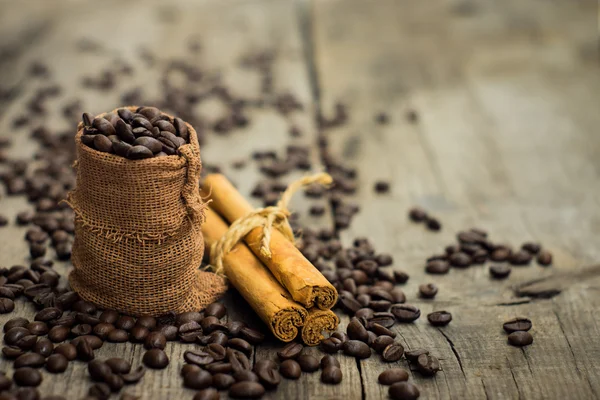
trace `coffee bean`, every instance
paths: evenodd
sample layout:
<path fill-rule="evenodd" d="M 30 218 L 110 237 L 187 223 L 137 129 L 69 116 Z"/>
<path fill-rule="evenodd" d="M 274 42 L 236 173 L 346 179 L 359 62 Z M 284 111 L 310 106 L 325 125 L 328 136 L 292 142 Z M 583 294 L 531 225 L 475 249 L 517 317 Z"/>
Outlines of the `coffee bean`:
<path fill-rule="evenodd" d="M 118 312 L 110 310 L 106 310 L 101 313 L 99 317 L 100 322 L 103 322 L 109 324 L 115 324 L 119 318 L 119 316 Z"/>
<path fill-rule="evenodd" d="M 111 153 L 113 152 L 112 143 L 110 139 L 106 136 L 102 135 L 95 135 L 92 142 L 95 149 L 99 151 L 107 153 Z"/>
<path fill-rule="evenodd" d="M 16 384 L 20 386 L 33 387 L 39 386 L 43 379 L 41 373 L 36 369 L 28 367 L 16 369 L 13 375 L 13 379 Z"/>
<path fill-rule="evenodd" d="M 109 331 L 106 337 L 106 338 L 109 342 L 118 343 L 122 343 L 127 341 L 129 337 L 128 332 L 122 329 L 114 329 L 110 331 Z"/>
<path fill-rule="evenodd" d="M 49 329 L 46 323 L 39 321 L 36 321 L 29 323 L 25 327 L 30 331 L 31 334 L 35 335 L 40 336 L 44 335 L 48 333 Z"/>
<path fill-rule="evenodd" d="M 395 317 L 397 321 L 406 323 L 414 321 L 420 317 L 421 313 L 419 309 L 411 305 L 405 304 L 396 304 L 391 307 L 391 312 Z"/>
<path fill-rule="evenodd" d="M 527 242 L 522 245 L 522 249 L 532 254 L 537 254 L 539 253 L 541 249 L 541 245 L 539 243 Z"/>
<path fill-rule="evenodd" d="M 24 350 L 18 347 L 14 346 L 6 346 L 2 348 L 2 353 L 5 358 L 11 359 L 15 359 L 24 354 Z"/>
<path fill-rule="evenodd" d="M 381 373 L 378 378 L 378 382 L 383 385 L 391 385 L 398 382 L 403 382 L 409 380 L 409 374 L 404 369 L 398 368 L 391 368 Z"/>
<path fill-rule="evenodd" d="M 436 357 L 426 354 L 421 354 L 416 361 L 416 365 L 419 372 L 424 375 L 428 376 L 432 376 L 436 374 L 440 369 L 439 361 Z"/>
<path fill-rule="evenodd" d="M 420 394 L 418 388 L 413 384 L 409 382 L 397 382 L 390 386 L 389 391 L 389 395 L 391 399 L 396 400 L 415 400 L 419 398 Z"/>
<path fill-rule="evenodd" d="M 184 358 L 186 362 L 200 366 L 204 366 L 211 363 L 216 360 L 207 352 L 202 351 L 198 351 L 186 350 L 184 353 Z"/>
<path fill-rule="evenodd" d="M 178 328 L 176 326 L 170 325 L 163 325 L 157 330 L 160 332 L 164 335 L 168 342 L 169 341 L 173 341 L 177 339 L 178 332 Z M 141 332 L 138 332 L 138 336 L 136 337 L 140 337 Z M 132 334 L 135 329 L 135 327 L 131 330 Z M 140 341 L 144 339 L 139 339 Z"/>
<path fill-rule="evenodd" d="M 519 250 L 511 255 L 510 258 L 510 263 L 513 265 L 528 265 L 531 261 L 532 259 L 532 255 L 527 251 L 523 250 Z"/>
<path fill-rule="evenodd" d="M 46 361 L 46 368 L 49 372 L 54 373 L 61 373 L 66 370 L 68 366 L 68 362 L 67 358 L 60 354 L 54 354 L 50 355 Z"/>
<path fill-rule="evenodd" d="M 2 297 L 4 298 L 0 298 L 0 314 L 5 314 L 9 313 L 13 311 L 15 306 L 14 301 L 8 298 Z"/>
<path fill-rule="evenodd" d="M 367 325 L 367 329 L 369 329 L 371 325 L 376 323 L 386 328 L 391 328 L 395 323 L 396 318 L 393 313 L 389 312 L 376 312 L 373 317 L 369 321 Z"/>
<path fill-rule="evenodd" d="M 60 318 L 62 315 L 62 310 L 59 309 L 54 307 L 50 307 L 42 310 L 37 313 L 34 318 L 35 321 L 41 321 L 46 322 Z"/>
<path fill-rule="evenodd" d="M 207 365 L 203 367 L 212 374 L 221 373 L 229 373 L 233 372 L 233 368 L 231 364 L 231 363 L 221 361 L 217 361 Z"/>
<path fill-rule="evenodd" d="M 78 358 L 83 361 L 89 361 L 94 359 L 94 353 L 93 349 L 87 340 L 81 340 L 77 342 L 76 346 L 77 354 L 77 358 Z"/>
<path fill-rule="evenodd" d="M 255 365 L 253 369 L 257 375 L 261 384 L 268 389 L 272 389 L 279 385 L 281 380 L 277 365 L 274 361 L 268 360 L 263 359 L 258 361 Z"/>
<path fill-rule="evenodd" d="M 511 251 L 509 249 L 503 248 L 499 248 L 497 249 L 496 249 L 491 253 L 490 258 L 492 261 L 501 262 L 508 261 L 511 255 Z"/>
<path fill-rule="evenodd" d="M 361 304 L 357 302 L 355 298 L 353 297 L 351 293 L 347 292 L 342 292 L 339 296 L 339 301 L 344 309 L 353 314 L 361 308 L 362 308 Z"/>
<path fill-rule="evenodd" d="M 403 284 L 407 282 L 409 278 L 409 276 L 406 272 L 398 270 L 395 270 L 394 272 L 394 276 L 396 283 L 401 284 Z"/>
<path fill-rule="evenodd" d="M 92 385 L 88 391 L 88 395 L 95 399 L 102 400 L 108 400 L 110 396 L 111 392 L 111 388 L 105 383 L 97 383 L 93 385 Z"/>
<path fill-rule="evenodd" d="M 91 335 L 84 335 L 73 339 L 71 343 L 77 347 L 78 343 L 81 341 L 86 341 L 94 351 L 98 349 L 101 348 L 104 343 L 101 339 L 95 336 Z"/>
<path fill-rule="evenodd" d="M 347 327 L 347 333 L 349 338 L 355 340 L 359 340 L 367 343 L 368 337 L 368 333 L 366 328 L 361 324 L 357 318 L 353 318 L 350 322 Z"/>
<path fill-rule="evenodd" d="M 71 329 L 71 333 L 75 336 L 81 336 L 88 335 L 92 332 L 92 328 L 91 325 L 87 324 L 78 324 Z"/>
<path fill-rule="evenodd" d="M 230 347 L 235 349 L 241 351 L 247 355 L 250 355 L 252 352 L 252 345 L 243 339 L 239 338 L 232 338 L 227 341 L 227 347 Z"/>
<path fill-rule="evenodd" d="M 423 284 L 419 286 L 419 294 L 421 298 L 430 299 L 434 298 L 437 294 L 438 290 L 437 286 L 432 283 L 428 283 L 430 284 Z"/>
<path fill-rule="evenodd" d="M 514 346 L 520 347 L 529 345 L 533 343 L 533 336 L 529 332 L 525 331 L 516 331 L 508 334 L 508 343 Z"/>
<path fill-rule="evenodd" d="M 503 279 L 507 278 L 510 274 L 511 270 L 510 266 L 503 264 L 496 264 L 498 265 L 494 265 L 490 266 L 489 271 L 493 278 L 499 279 Z"/>
<path fill-rule="evenodd" d="M 532 323 L 530 319 L 524 318 L 515 318 L 504 323 L 503 328 L 508 334 L 518 331 L 529 331 L 532 327 Z"/>
<path fill-rule="evenodd" d="M 250 399 L 256 399 L 262 397 L 265 393 L 265 389 L 260 383 L 248 381 L 244 381 L 235 383 L 230 387 L 229 392 L 229 396 L 233 398 Z"/>
<path fill-rule="evenodd" d="M 297 379 L 300 377 L 302 370 L 300 364 L 296 361 L 292 359 L 286 359 L 281 363 L 280 370 L 281 375 L 288 379 Z"/>
<path fill-rule="evenodd" d="M 46 338 L 40 338 L 35 344 L 33 348 L 34 352 L 46 357 L 50 356 L 53 353 L 54 347 L 53 343 L 50 340 Z"/>
<path fill-rule="evenodd" d="M 304 354 L 306 355 L 300 355 L 296 360 L 300 366 L 302 371 L 305 372 L 313 372 L 319 369 L 320 364 L 318 359 L 312 355 L 308 355 Z"/>
<path fill-rule="evenodd" d="M 93 331 L 95 335 L 102 339 L 106 339 L 109 333 L 115 329 L 114 325 L 113 325 L 109 323 L 101 322 L 94 326 Z"/>
<path fill-rule="evenodd" d="M 209 388 L 198 391 L 196 394 L 193 398 L 193 400 L 219 400 L 220 396 L 217 390 L 212 388 Z"/>
<path fill-rule="evenodd" d="M 121 390 L 124 385 L 124 381 L 119 375 L 113 374 L 111 374 L 105 378 L 105 383 L 108 385 L 112 392 L 117 392 Z"/>
<path fill-rule="evenodd" d="M 114 374 L 125 374 L 129 373 L 131 369 L 131 365 L 130 362 L 124 359 L 120 358 L 110 358 L 105 361 L 105 362 L 110 368 Z"/>
<path fill-rule="evenodd" d="M 431 313 L 427 315 L 428 320 L 432 326 L 444 326 L 449 324 L 452 320 L 452 316 L 449 312 L 443 311 L 437 311 Z"/>
<path fill-rule="evenodd" d="M 265 335 L 260 332 L 254 329 L 247 327 L 245 327 L 241 329 L 240 333 L 242 338 L 255 345 L 263 342 Z"/>
<path fill-rule="evenodd" d="M 15 368 L 32 367 L 37 368 L 43 366 L 45 363 L 45 357 L 37 353 L 27 353 L 18 357 L 14 362 L 13 366 Z"/>
<path fill-rule="evenodd" d="M 545 250 L 541 250 L 537 257 L 537 261 L 539 265 L 546 266 L 551 265 L 553 259 L 552 255 L 549 251 Z"/>
<path fill-rule="evenodd" d="M 16 346 L 24 350 L 28 350 L 34 347 L 37 341 L 37 336 L 33 335 L 26 335 L 18 340 L 16 344 Z"/>
<path fill-rule="evenodd" d="M 430 351 L 423 349 L 414 349 L 416 350 L 412 350 L 405 352 L 405 357 L 411 362 L 416 362 L 419 356 L 424 355 L 422 354 L 428 355 Z"/>
<path fill-rule="evenodd" d="M 334 366 L 340 368 L 340 364 L 339 362 L 334 356 L 330 355 L 326 355 L 321 358 L 320 363 L 322 369 L 323 369 L 329 366 Z"/>
<path fill-rule="evenodd" d="M 334 337 L 329 337 L 331 338 L 324 339 L 320 344 L 321 350 L 325 352 L 326 353 L 335 353 L 340 350 L 342 345 L 342 341 Z"/>
<path fill-rule="evenodd" d="M 201 371 L 203 369 L 199 367 L 199 366 L 191 364 L 184 364 L 181 369 L 180 374 L 182 377 L 186 375 L 188 373 Z"/>
<path fill-rule="evenodd" d="M 75 359 L 77 355 L 77 351 L 75 346 L 71 344 L 67 343 L 66 343 L 58 345 L 54 350 L 54 353 L 63 355 L 69 361 L 71 361 Z"/>
<path fill-rule="evenodd" d="M 404 352 L 403 346 L 398 343 L 393 343 L 385 347 L 385 348 L 382 352 L 382 359 L 387 362 L 395 362 L 401 359 Z"/>
<path fill-rule="evenodd" d="M 126 157 L 130 159 L 135 160 L 150 158 L 153 156 L 153 152 L 145 146 L 137 145 L 136 146 L 132 146 L 128 151 Z"/>
<path fill-rule="evenodd" d="M 222 373 L 218 373 L 213 376 L 212 377 L 212 386 L 219 390 L 225 390 L 235 383 L 235 379 L 230 375 Z"/>
<path fill-rule="evenodd" d="M 282 349 L 277 353 L 279 359 L 282 361 L 290 359 L 294 359 L 299 356 L 303 349 L 303 345 L 299 343 L 292 342 L 288 344 Z"/>
<path fill-rule="evenodd" d="M 363 359 L 369 358 L 371 355 L 371 351 L 368 345 L 362 341 L 354 340 L 349 340 L 343 344 L 342 348 L 345 354 L 356 358 Z"/>
<path fill-rule="evenodd" d="M 206 307 L 205 312 L 204 311 L 205 316 L 213 316 L 217 318 L 223 318 L 226 314 L 226 310 L 225 306 L 221 303 L 212 303 Z"/>
<path fill-rule="evenodd" d="M 444 274 L 448 273 L 450 268 L 450 264 L 446 261 L 442 260 L 434 260 L 429 262 L 428 262 L 425 268 L 425 272 L 432 274 Z"/>
<path fill-rule="evenodd" d="M 259 379 L 257 375 L 253 372 L 249 370 L 243 370 L 241 371 L 235 372 L 233 376 L 236 382 L 246 381 L 259 382 Z"/>
<path fill-rule="evenodd" d="M 129 384 L 136 383 L 145 375 L 145 368 L 142 366 L 138 366 L 138 367 L 129 373 L 127 374 L 122 374 L 121 377 L 125 383 Z"/>
<path fill-rule="evenodd" d="M 413 208 L 409 211 L 409 217 L 412 221 L 417 222 L 421 222 L 425 221 L 427 217 L 427 212 L 420 208 L 417 207 Z"/>
<path fill-rule="evenodd" d="M 149 330 L 153 330 L 157 325 L 157 323 L 156 318 L 148 316 L 144 316 L 137 318 L 134 328 L 136 326 L 140 326 L 145 328 Z"/>
<path fill-rule="evenodd" d="M 146 351 L 143 357 L 143 362 L 147 367 L 155 369 L 164 369 L 169 364 L 169 360 L 166 354 L 163 350 L 154 348 Z"/>
<path fill-rule="evenodd" d="M 467 254 L 461 251 L 461 252 L 454 253 L 449 256 L 449 261 L 452 266 L 460 268 L 465 268 L 471 265 L 472 260 L 471 257 Z"/>
<path fill-rule="evenodd" d="M 394 338 L 396 337 L 396 333 L 381 325 L 377 323 L 369 323 L 368 326 L 369 326 L 369 330 L 376 334 L 376 336 L 388 336 Z"/>
<path fill-rule="evenodd" d="M 376 338 L 371 345 L 372 348 L 379 353 L 382 353 L 385 348 L 391 344 L 394 343 L 394 339 L 390 336 L 383 335 Z"/>
<path fill-rule="evenodd" d="M 335 366 L 328 366 L 323 369 L 321 376 L 321 381 L 326 384 L 333 384 L 335 385 L 341 383 L 343 376 L 342 372 L 340 368 Z"/>
<path fill-rule="evenodd" d="M 155 332 L 157 331 L 153 332 L 150 332 L 147 336 L 144 343 L 144 347 L 147 349 L 157 348 L 161 350 L 165 348 L 166 344 L 166 337 L 160 332 Z"/>
<path fill-rule="evenodd" d="M 200 369 L 199 370 L 188 373 L 184 375 L 184 386 L 188 388 L 197 390 L 204 389 L 210 387 L 213 382 L 213 378 L 210 373 L 204 370 Z"/>
<path fill-rule="evenodd" d="M 25 319 L 27 318 L 18 317 L 18 318 L 11 319 L 5 323 L 3 327 L 3 331 L 6 333 L 7 332 L 11 329 L 15 327 L 19 327 L 24 328 L 29 324 L 29 320 Z"/>
<path fill-rule="evenodd" d="M 392 298 L 392 302 L 398 304 L 404 303 L 406 301 L 406 297 L 403 291 L 399 288 L 394 288 L 389 292 Z"/>
<path fill-rule="evenodd" d="M 206 347 L 206 352 L 216 361 L 220 361 L 226 358 L 226 348 L 221 345 L 217 343 L 211 343 Z"/>
<path fill-rule="evenodd" d="M 429 217 L 426 220 L 426 225 L 429 230 L 433 231 L 437 231 L 441 230 L 441 224 L 439 220 L 435 218 Z"/>

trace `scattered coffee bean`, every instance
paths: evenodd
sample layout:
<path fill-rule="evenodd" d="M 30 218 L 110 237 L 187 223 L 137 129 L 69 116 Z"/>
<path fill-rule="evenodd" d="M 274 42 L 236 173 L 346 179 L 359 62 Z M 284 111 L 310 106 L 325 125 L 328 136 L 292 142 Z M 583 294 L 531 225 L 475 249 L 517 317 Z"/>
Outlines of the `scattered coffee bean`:
<path fill-rule="evenodd" d="M 449 324 L 452 320 L 452 316 L 449 312 L 445 311 L 437 311 L 431 313 L 427 315 L 428 320 L 432 326 L 445 326 Z"/>
<path fill-rule="evenodd" d="M 349 340 L 343 344 L 342 348 L 345 354 L 359 359 L 365 359 L 371 357 L 371 351 L 368 345 L 362 341 L 354 340 Z"/>
<path fill-rule="evenodd" d="M 292 359 L 286 359 L 281 363 L 280 368 L 280 374 L 288 379 L 297 379 L 300 377 L 302 370 L 300 364 L 296 361 Z"/>
<path fill-rule="evenodd" d="M 116 374 L 125 374 L 129 373 L 131 369 L 131 365 L 130 362 L 124 359 L 120 358 L 110 358 L 105 361 L 105 362 L 110 368 L 113 373 Z"/>
<path fill-rule="evenodd" d="M 305 372 L 313 372 L 319 369 L 320 364 L 319 360 L 315 357 L 311 355 L 308 355 L 304 354 L 306 355 L 301 355 L 296 358 L 296 360 L 300 366 L 302 371 Z"/>
<path fill-rule="evenodd" d="M 499 279 L 503 279 L 507 278 L 510 274 L 511 270 L 510 266 L 503 264 L 496 264 L 498 265 L 494 265 L 490 266 L 489 271 L 493 278 Z"/>
<path fill-rule="evenodd" d="M 413 208 L 409 211 L 409 217 L 412 221 L 417 222 L 422 222 L 426 220 L 427 218 L 427 213 L 423 209 L 417 207 Z"/>
<path fill-rule="evenodd" d="M 416 364 L 418 371 L 422 374 L 428 376 L 432 376 L 436 374 L 440 369 L 439 362 L 437 358 L 428 354 L 421 354 L 417 359 Z"/>
<path fill-rule="evenodd" d="M 220 396 L 217 390 L 213 388 L 206 388 L 208 389 L 199 390 L 193 398 L 193 400 L 219 400 Z"/>
<path fill-rule="evenodd" d="M 129 373 L 127 374 L 122 374 L 121 377 L 125 383 L 129 384 L 136 383 L 141 380 L 144 375 L 146 370 L 143 366 L 138 366 L 138 367 Z"/>
<path fill-rule="evenodd" d="M 427 283 L 429 284 L 423 284 L 419 286 L 419 293 L 420 297 L 427 299 L 431 299 L 435 297 L 438 292 L 438 290 L 437 286 L 432 283 Z"/>
<path fill-rule="evenodd" d="M 382 353 L 382 359 L 387 362 L 395 362 L 401 359 L 404 352 L 403 346 L 398 343 L 392 343 L 385 347 Z"/>
<path fill-rule="evenodd" d="M 450 269 L 450 265 L 447 261 L 441 260 L 434 260 L 429 262 L 428 262 L 425 268 L 426 272 L 432 274 L 444 274 L 448 273 Z"/>
<path fill-rule="evenodd" d="M 525 331 L 516 331 L 508 334 L 508 343 L 514 346 L 520 347 L 529 345 L 533 343 L 533 336 L 529 332 Z"/>
<path fill-rule="evenodd" d="M 503 329 L 509 334 L 514 332 L 521 331 L 529 331 L 532 327 L 532 323 L 530 319 L 524 318 L 516 318 L 503 323 Z"/>
<path fill-rule="evenodd" d="M 412 322 L 419 318 L 421 314 L 420 310 L 412 305 L 404 304 L 394 304 L 391 308 L 391 312 L 395 317 L 397 321 L 405 323 Z"/>
<path fill-rule="evenodd" d="M 54 354 L 50 355 L 46 361 L 46 368 L 49 372 L 54 373 L 62 373 L 67 369 L 68 365 L 68 361 L 66 357 L 60 354 Z"/>
<path fill-rule="evenodd" d="M 272 389 L 279 385 L 281 380 L 277 365 L 273 361 L 269 360 L 259 360 L 255 365 L 253 370 L 257 375 L 261 384 L 268 389 Z"/>
<path fill-rule="evenodd" d="M 420 394 L 418 388 L 413 384 L 409 382 L 397 382 L 390 386 L 389 391 L 389 395 L 391 399 L 396 400 L 415 400 L 419 398 Z"/>
<path fill-rule="evenodd" d="M 213 382 L 213 378 L 210 373 L 202 369 L 198 369 L 197 371 L 188 372 L 188 373 L 184 375 L 184 386 L 188 388 L 197 390 L 209 388 Z"/>
<path fill-rule="evenodd" d="M 378 378 L 378 382 L 383 385 L 391 385 L 398 382 L 403 382 L 408 380 L 409 376 L 408 372 L 403 369 L 399 368 L 391 368 L 381 373 Z"/>
<path fill-rule="evenodd" d="M 265 393 L 265 389 L 260 383 L 248 381 L 243 381 L 232 384 L 229 390 L 229 396 L 233 398 L 250 399 L 256 399 L 262 397 Z"/>
<path fill-rule="evenodd" d="M 424 354 L 428 355 L 430 351 L 423 349 L 414 349 L 416 350 L 412 350 L 405 352 L 405 354 L 406 358 L 411 362 L 416 362 L 419 356 L 420 356 Z"/>
<path fill-rule="evenodd" d="M 552 264 L 552 259 L 553 259 L 552 255 L 549 251 L 545 250 L 541 250 L 537 257 L 537 263 L 543 266 L 547 266 Z"/>
<path fill-rule="evenodd" d="M 328 366 L 323 369 L 321 376 L 321 381 L 326 384 L 332 384 L 336 385 L 342 382 L 343 376 L 342 372 L 340 368 L 336 366 Z"/>
<path fill-rule="evenodd" d="M 431 231 L 440 231 L 442 226 L 438 219 L 430 217 L 429 216 L 426 220 L 426 224 L 427 228 Z"/>
<path fill-rule="evenodd" d="M 36 369 L 28 367 L 19 368 L 15 371 L 13 375 L 13 379 L 16 384 L 20 386 L 33 387 L 39 386 L 43 379 L 41 373 Z"/>
<path fill-rule="evenodd" d="M 286 360 L 290 359 L 294 359 L 298 357 L 302 351 L 304 347 L 303 345 L 299 343 L 292 342 L 288 344 L 282 349 L 277 353 L 279 359 L 283 361 Z"/>
<path fill-rule="evenodd" d="M 71 344 L 67 343 L 62 343 L 64 344 L 60 344 L 54 349 L 54 353 L 63 355 L 68 361 L 71 361 L 75 359 L 77 355 L 77 351 L 75 346 Z"/>
<path fill-rule="evenodd" d="M 146 352 L 143 357 L 143 362 L 147 367 L 155 369 L 164 369 L 169 364 L 169 360 L 165 352 L 160 349 L 155 348 L 147 351 Z"/>

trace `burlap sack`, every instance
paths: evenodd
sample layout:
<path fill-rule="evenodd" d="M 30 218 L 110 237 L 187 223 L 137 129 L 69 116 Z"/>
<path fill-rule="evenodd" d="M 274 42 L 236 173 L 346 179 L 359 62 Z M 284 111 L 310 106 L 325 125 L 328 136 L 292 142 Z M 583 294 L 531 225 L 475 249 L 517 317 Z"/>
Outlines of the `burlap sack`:
<path fill-rule="evenodd" d="M 129 160 L 117 155 L 99 152 L 81 143 L 83 128 L 81 123 L 75 139 L 77 151 L 77 186 L 68 196 L 68 201 L 75 212 L 75 239 L 72 251 L 73 270 L 69 276 L 71 287 L 84 299 L 105 308 L 117 310 L 132 315 L 145 315 L 158 316 L 168 313 L 200 310 L 218 298 L 227 289 L 224 280 L 215 274 L 198 270 L 203 257 L 204 243 L 200 227 L 204 217 L 204 206 L 198 188 L 201 165 L 199 146 L 194 128 L 188 124 L 190 143 L 179 147 L 180 155 L 137 160 Z"/>

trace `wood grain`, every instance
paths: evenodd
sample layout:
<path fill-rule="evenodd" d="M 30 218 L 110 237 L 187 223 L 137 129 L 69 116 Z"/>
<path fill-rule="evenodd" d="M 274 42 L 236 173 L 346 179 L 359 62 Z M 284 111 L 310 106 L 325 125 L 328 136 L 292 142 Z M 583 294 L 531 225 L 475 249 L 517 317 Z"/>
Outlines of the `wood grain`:
<path fill-rule="evenodd" d="M 360 234 L 371 237 L 378 250 L 393 253 L 396 266 L 412 275 L 405 287 L 409 303 L 420 307 L 423 315 L 442 308 L 454 314 L 453 322 L 445 328 L 432 328 L 423 317 L 415 323 L 394 328 L 407 348 L 427 348 L 440 359 L 443 370 L 433 379 L 411 373 L 426 398 L 591 398 L 598 395 L 599 371 L 577 353 L 585 346 L 593 354 L 600 344 L 593 327 L 582 329 L 587 318 L 573 322 L 582 313 L 593 314 L 599 282 L 593 268 L 582 268 L 598 260 L 598 173 L 598 94 L 598 66 L 584 50 L 597 36 L 592 32 L 597 10 L 591 2 L 542 4 L 536 1 L 476 2 L 441 2 L 379 1 L 376 7 L 365 1 L 314 2 L 313 13 L 315 60 L 322 110 L 329 113 L 338 100 L 349 105 L 349 124 L 326 132 L 332 154 L 359 169 L 357 201 L 363 208 L 342 238 L 347 243 Z M 553 267 L 513 268 L 510 279 L 500 282 L 491 281 L 486 266 L 454 271 L 444 277 L 423 274 L 424 259 L 451 244 L 457 231 L 475 226 L 487 229 L 494 240 L 516 244 L 535 239 L 556 254 Z M 501 323 L 517 315 L 526 315 L 534 321 L 534 344 L 524 349 L 508 347 Z M 437 235 L 407 221 L 407 209 L 418 203 L 443 221 L 443 231 Z M 374 382 L 385 365 L 371 359 L 360 362 L 364 382 Z M 416 297 L 418 283 L 433 282 L 441 289 L 433 302 Z M 389 180 L 392 188 L 390 195 L 376 195 L 372 187 L 377 180 Z M 382 386 L 366 384 L 366 399 L 385 397 Z M 557 289 L 562 292 L 550 300 L 535 300 L 536 294 Z M 385 111 L 392 121 L 386 125 L 375 124 L 375 115 Z M 405 115 L 414 109 L 419 120 L 412 124 Z M 578 308 L 578 314 L 566 319 L 567 310 Z M 517 299 L 512 289 L 527 297 Z"/>

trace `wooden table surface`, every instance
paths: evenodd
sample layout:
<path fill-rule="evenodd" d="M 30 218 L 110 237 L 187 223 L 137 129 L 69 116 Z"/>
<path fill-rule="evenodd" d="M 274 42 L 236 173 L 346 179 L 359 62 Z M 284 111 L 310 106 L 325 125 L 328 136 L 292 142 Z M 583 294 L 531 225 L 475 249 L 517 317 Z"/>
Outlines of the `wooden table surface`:
<path fill-rule="evenodd" d="M 140 85 L 151 95 L 159 89 L 157 70 L 139 61 L 140 48 L 164 58 L 184 55 L 190 39 L 201 43 L 201 52 L 187 56 L 207 70 L 220 71 L 225 82 L 243 96 L 255 96 L 261 89 L 257 75 L 239 67 L 241 55 L 269 49 L 277 54 L 273 74 L 276 91 L 294 93 L 305 107 L 287 119 L 271 110 L 254 110 L 248 128 L 227 136 L 209 134 L 201 153 L 205 164 L 220 164 L 246 195 L 260 178 L 256 164 L 234 170 L 231 163 L 265 147 L 282 151 L 292 142 L 310 146 L 317 171 L 319 158 L 318 135 L 313 116 L 318 111 L 330 116 L 339 100 L 348 105 L 349 123 L 326 132 L 332 154 L 359 171 L 356 201 L 362 209 L 340 238 L 347 244 L 360 235 L 372 238 L 378 251 L 393 253 L 395 265 L 412 276 L 404 288 L 409 300 L 425 313 L 443 309 L 453 313 L 453 323 L 442 329 L 431 327 L 425 319 L 393 327 L 405 348 L 427 348 L 440 359 L 442 370 L 434 379 L 410 372 L 424 399 L 588 399 L 600 397 L 600 177 L 600 85 L 598 45 L 598 4 L 593 0 L 401 0 L 225 1 L 221 0 L 130 1 L 0 1 L 0 87 L 18 96 L 0 103 L 0 136 L 14 138 L 10 158 L 30 159 L 36 148 L 24 130 L 11 127 L 39 82 L 27 78 L 27 67 L 35 60 L 44 60 L 63 91 L 50 105 L 45 122 L 54 129 L 75 129 L 60 117 L 60 108 L 70 100 L 81 99 L 87 112 L 98 113 L 120 105 L 119 93 Z M 518 245 L 528 240 L 539 241 L 555 255 L 552 267 L 514 268 L 508 280 L 492 282 L 484 266 L 454 271 L 441 277 L 424 274 L 424 260 L 452 242 L 457 231 L 474 226 L 486 228 L 494 239 Z M 340 386 L 321 386 L 318 374 L 305 374 L 297 381 L 285 381 L 265 398 L 308 399 L 386 399 L 387 389 L 376 382 L 380 372 L 392 366 L 375 357 L 360 361 L 339 355 L 345 379 Z M 167 347 L 172 366 L 163 371 L 150 371 L 139 385 L 126 389 L 147 399 L 191 399 L 194 391 L 183 388 L 179 373 L 185 347 L 171 342 Z M 41 391 L 81 399 L 91 384 L 84 364 L 73 362 L 64 375 L 46 376 Z M 135 66 L 135 75 L 118 83 L 118 91 L 107 92 L 81 89 L 81 79 L 107 68 L 114 59 L 123 59 Z M 22 238 L 26 228 L 12 224 L 0 229 L 0 267 L 26 263 L 27 246 Z M 501 323 L 519 315 L 532 319 L 534 343 L 522 349 L 507 345 Z M 443 230 L 437 235 L 409 222 L 405 214 L 412 205 L 422 205 L 443 222 Z M 117 354 L 141 362 L 142 346 L 106 344 L 98 353 L 99 358 Z M 331 217 L 309 217 L 307 202 L 301 195 L 294 203 L 305 226 L 330 227 Z M 0 212 L 11 219 L 27 205 L 23 197 L 1 197 Z M 416 294 L 419 283 L 434 282 L 441 290 L 435 301 L 420 300 Z M 232 316 L 250 315 L 236 294 L 226 295 Z M 2 323 L 18 315 L 33 317 L 33 307 L 19 300 L 15 312 L 0 317 Z M 219 104 L 203 104 L 197 112 L 211 122 L 221 115 Z M 76 51 L 82 37 L 102 46 L 96 53 Z M 275 357 L 272 341 L 257 349 L 255 359 Z M 379 179 L 391 182 L 390 194 L 375 195 L 373 185 Z M 380 111 L 389 114 L 390 124 L 380 125 L 373 119 Z M 292 122 L 305 133 L 299 138 L 291 138 L 288 131 Z M 561 294 L 548 299 L 537 295 L 556 288 Z M 418 113 L 418 121 L 412 124 L 405 116 L 410 109 Z M 10 363 L 1 359 L 2 370 L 11 370 Z M 65 273 L 70 266 L 59 263 L 56 268 Z M 525 298 L 517 296 L 519 289 L 527 289 Z M 341 315 L 343 329 L 349 320 Z"/>

